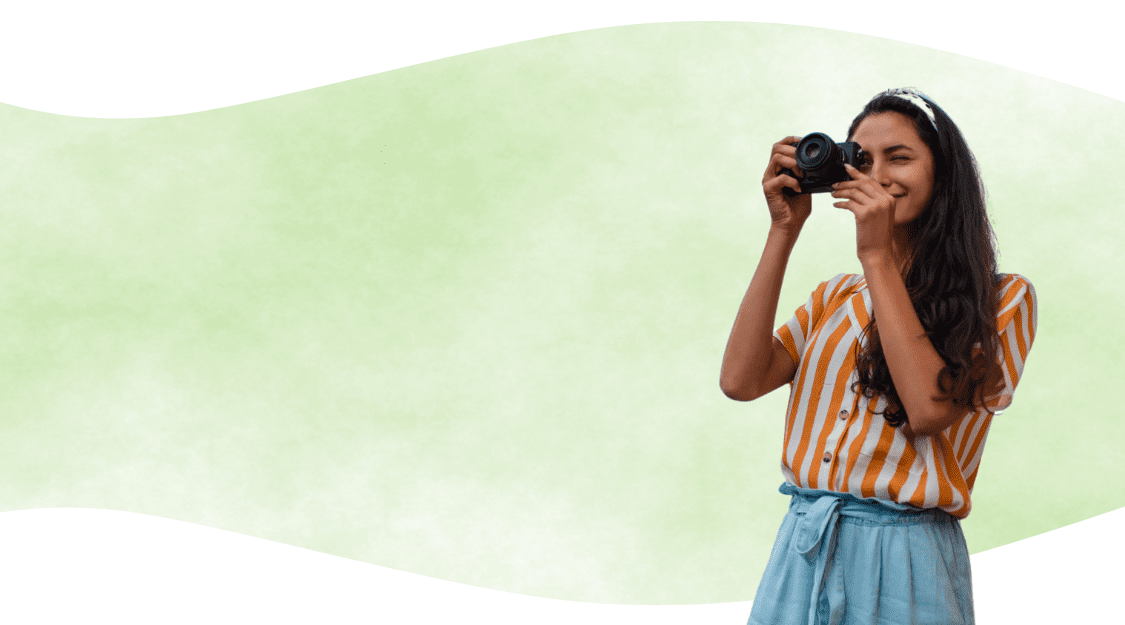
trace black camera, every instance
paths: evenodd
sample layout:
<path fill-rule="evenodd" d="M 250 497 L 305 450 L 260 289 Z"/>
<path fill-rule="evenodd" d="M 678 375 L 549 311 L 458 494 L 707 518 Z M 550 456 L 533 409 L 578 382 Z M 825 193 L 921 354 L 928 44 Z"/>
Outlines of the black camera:
<path fill-rule="evenodd" d="M 780 173 L 789 175 L 797 179 L 803 193 L 813 193 L 828 192 L 833 183 L 851 180 L 844 167 L 845 163 L 858 168 L 868 161 L 868 155 L 856 142 L 835 143 L 827 134 L 816 132 L 805 136 L 796 144 L 796 156 L 797 166 L 805 175 L 799 178 L 791 169 L 783 168 Z M 782 191 L 789 196 L 795 196 L 799 194 L 786 186 Z"/>

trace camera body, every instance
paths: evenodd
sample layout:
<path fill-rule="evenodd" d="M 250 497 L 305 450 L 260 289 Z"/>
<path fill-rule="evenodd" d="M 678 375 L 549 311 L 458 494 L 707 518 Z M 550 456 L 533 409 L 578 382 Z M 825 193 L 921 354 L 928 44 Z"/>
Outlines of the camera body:
<path fill-rule="evenodd" d="M 855 142 L 835 143 L 826 133 L 814 132 L 803 137 L 796 145 L 796 159 L 798 168 L 805 174 L 799 178 L 792 170 L 784 168 L 780 171 L 797 179 L 801 187 L 802 193 L 815 193 L 828 192 L 833 183 L 851 180 L 844 167 L 845 163 L 858 168 L 868 161 L 868 154 Z M 789 196 L 799 195 L 790 188 L 784 188 L 783 192 Z"/>

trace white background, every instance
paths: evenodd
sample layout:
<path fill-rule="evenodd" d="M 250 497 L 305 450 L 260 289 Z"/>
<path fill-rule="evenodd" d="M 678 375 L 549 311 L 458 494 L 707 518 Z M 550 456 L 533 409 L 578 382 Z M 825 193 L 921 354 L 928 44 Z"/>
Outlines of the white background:
<path fill-rule="evenodd" d="M 94 117 L 141 117 L 185 113 L 261 99 L 476 50 L 556 34 L 620 25 L 666 21 L 746 21 L 784 23 L 835 29 L 883 37 L 957 53 L 1044 76 L 1125 101 L 1125 81 L 1118 66 L 1121 59 L 1119 26 L 1107 2 L 1073 0 L 1051 6 L 990 0 L 947 0 L 940 3 L 807 1 L 733 2 L 715 0 L 628 2 L 576 0 L 558 4 L 489 0 L 470 2 L 430 1 L 370 3 L 329 0 L 322 2 L 207 0 L 156 3 L 136 0 L 89 2 L 48 0 L 36 2 L 9 2 L 0 15 L 0 102 L 42 111 Z"/>
<path fill-rule="evenodd" d="M 928 46 L 1012 67 L 1125 101 L 1116 18 L 1099 2 L 1078 0 L 1043 9 L 997 1 L 925 3 L 770 2 L 754 4 L 698 0 L 690 3 L 577 1 L 557 5 L 494 1 L 364 4 L 352 2 L 219 2 L 208 0 L 189 3 L 113 2 L 19 2 L 0 8 L 0 102 L 52 113 L 94 117 L 141 117 L 180 114 L 257 100 L 494 46 L 579 30 L 658 21 L 758 21 L 832 28 Z M 405 623 L 459 622 L 522 623 L 743 623 L 749 603 L 688 607 L 601 606 L 529 598 L 438 581 L 209 528 L 122 512 L 57 509 L 0 513 L 0 621 L 7 623 L 106 622 L 358 622 Z M 978 623 L 1103 622 L 1122 583 L 1124 509 L 973 557 Z"/>

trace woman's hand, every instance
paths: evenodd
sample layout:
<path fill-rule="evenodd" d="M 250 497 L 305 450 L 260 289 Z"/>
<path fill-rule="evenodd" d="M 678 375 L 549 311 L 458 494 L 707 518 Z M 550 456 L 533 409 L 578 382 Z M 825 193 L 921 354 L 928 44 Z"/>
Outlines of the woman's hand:
<path fill-rule="evenodd" d="M 893 240 L 895 205 L 896 198 L 874 179 L 850 165 L 845 164 L 846 170 L 853 180 L 840 182 L 833 185 L 832 197 L 844 200 L 832 204 L 836 207 L 851 211 L 855 215 L 857 230 L 857 255 L 862 262 L 889 259 L 893 259 Z"/>
<path fill-rule="evenodd" d="M 798 169 L 795 157 L 796 151 L 795 143 L 799 141 L 800 137 L 790 136 L 774 144 L 772 148 L 771 157 L 762 181 L 764 193 L 771 216 L 772 227 L 779 227 L 793 236 L 797 235 L 811 211 L 811 196 L 807 194 L 792 196 L 784 195 L 783 189 L 788 188 L 800 194 L 800 188 L 797 178 L 780 172 L 785 167 L 800 176 L 804 174 Z"/>

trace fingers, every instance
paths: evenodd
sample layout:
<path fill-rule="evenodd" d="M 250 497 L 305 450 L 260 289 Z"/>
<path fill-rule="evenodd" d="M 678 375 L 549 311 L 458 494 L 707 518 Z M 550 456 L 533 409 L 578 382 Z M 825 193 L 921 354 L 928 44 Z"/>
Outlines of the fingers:
<path fill-rule="evenodd" d="M 831 194 L 832 197 L 842 200 L 832 203 L 834 207 L 848 210 L 854 214 L 859 218 L 861 213 L 858 211 L 863 211 L 863 214 L 868 214 L 868 210 L 872 203 L 872 199 L 860 190 L 856 189 L 848 189 L 844 190 L 834 190 Z"/>
<path fill-rule="evenodd" d="M 764 191 L 769 194 L 780 193 L 785 187 L 799 194 L 801 190 L 797 177 L 803 176 L 803 172 L 797 167 L 795 144 L 801 137 L 789 136 L 772 145 L 771 156 L 762 180 Z M 790 171 L 782 173 L 786 169 Z"/>
<path fill-rule="evenodd" d="M 850 180 L 837 183 L 832 187 L 838 189 L 859 188 L 871 185 L 882 189 L 882 185 L 878 183 L 872 178 L 849 164 L 845 164 L 845 169 L 851 178 Z"/>
<path fill-rule="evenodd" d="M 795 158 L 796 152 L 796 144 L 800 138 L 798 137 L 790 136 L 774 144 L 773 145 L 771 151 L 771 160 L 778 155 L 782 155 L 791 159 Z"/>
<path fill-rule="evenodd" d="M 767 169 L 767 176 L 776 175 L 784 168 L 790 169 L 792 171 L 796 172 L 798 176 L 802 176 L 803 172 L 798 168 L 796 159 L 791 155 L 787 155 L 780 152 L 774 152 L 771 157 Z"/>
<path fill-rule="evenodd" d="M 870 181 L 851 181 L 834 184 L 830 195 L 843 201 L 833 203 L 834 207 L 847 209 L 860 217 L 861 213 L 856 211 L 862 210 L 864 215 L 871 215 L 894 209 L 894 198 L 880 186 L 870 184 Z"/>
<path fill-rule="evenodd" d="M 849 165 L 845 165 L 847 173 L 852 177 L 852 180 L 838 182 L 832 185 L 833 191 L 861 190 L 873 198 L 891 197 L 888 191 L 884 187 L 872 178 L 861 172 L 857 169 Z"/>
<path fill-rule="evenodd" d="M 788 149 L 789 153 L 795 153 L 796 144 L 800 141 L 801 137 L 795 136 L 789 136 L 772 145 L 775 152 L 779 150 L 779 148 L 784 149 Z"/>
<path fill-rule="evenodd" d="M 862 181 L 857 181 L 854 180 L 850 181 L 843 181 L 835 183 L 830 187 L 834 190 L 841 190 L 862 188 L 864 185 Z"/>
<path fill-rule="evenodd" d="M 859 205 L 870 206 L 889 205 L 893 202 L 893 198 L 881 189 L 872 189 L 867 185 L 862 186 L 842 187 L 843 183 L 837 183 L 831 192 L 831 197 L 852 201 Z"/>
<path fill-rule="evenodd" d="M 794 177 L 784 174 L 782 174 L 763 180 L 763 189 L 767 194 L 778 193 L 784 188 L 789 188 L 799 194 L 801 191 L 799 183 Z"/>
<path fill-rule="evenodd" d="M 869 188 L 873 194 L 878 194 L 879 190 L 884 190 L 883 185 L 879 183 L 874 179 L 851 165 L 845 164 L 845 169 L 851 178 L 851 180 L 844 181 L 837 183 L 832 187 L 836 189 L 863 188 Z"/>
<path fill-rule="evenodd" d="M 804 176 L 803 171 L 797 166 L 796 155 L 796 146 L 802 138 L 798 136 L 788 136 L 773 144 L 770 159 L 762 179 L 763 189 L 768 196 L 780 195 L 783 189 L 789 189 L 799 195 L 802 191 L 800 185 L 799 178 Z"/>
<path fill-rule="evenodd" d="M 872 199 L 864 190 L 856 188 L 848 188 L 842 189 L 838 187 L 835 187 L 830 194 L 833 198 L 847 199 L 855 201 L 867 200 Z"/>

